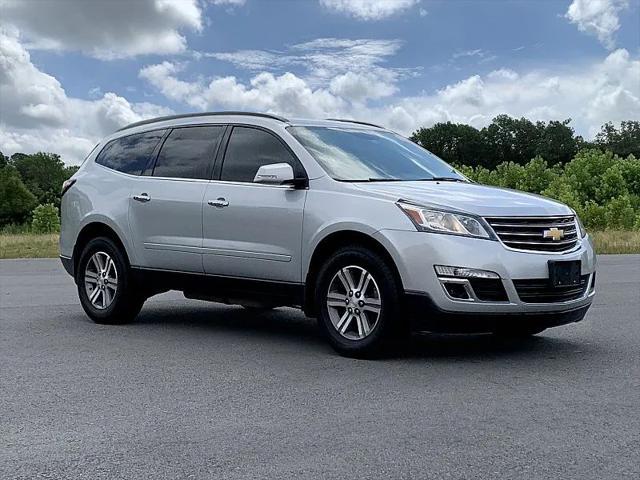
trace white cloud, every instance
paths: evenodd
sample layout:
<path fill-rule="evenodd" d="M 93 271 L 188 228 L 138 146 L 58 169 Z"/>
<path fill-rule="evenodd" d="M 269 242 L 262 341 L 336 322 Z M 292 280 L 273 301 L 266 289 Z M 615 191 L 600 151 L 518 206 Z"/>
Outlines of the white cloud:
<path fill-rule="evenodd" d="M 388 96 L 396 92 L 396 82 L 415 73 L 416 69 L 395 68 L 382 65 L 401 48 L 402 42 L 398 40 L 321 38 L 315 40 L 290 46 L 283 52 L 256 50 L 244 50 L 233 52 L 222 52 L 204 53 L 200 56 L 230 62 L 240 68 L 257 73 L 268 71 L 275 72 L 302 70 L 300 76 L 312 87 L 328 85 L 332 92 L 356 102 Z"/>
<path fill-rule="evenodd" d="M 608 48 L 613 49 L 615 45 L 614 34 L 620 28 L 619 19 L 619 13 L 630 5 L 628 0 L 573 0 L 565 16 L 572 23 L 576 24 L 579 30 L 591 34 L 596 35 L 600 42 Z"/>
<path fill-rule="evenodd" d="M 193 82 L 188 82 L 178 79 L 176 75 L 182 70 L 180 65 L 165 62 L 161 64 L 148 66 L 141 70 L 140 77 L 146 80 L 167 97 L 199 110 L 216 110 L 233 109 L 259 111 L 320 118 L 345 108 L 344 101 L 325 89 L 313 89 L 302 79 L 291 73 L 276 76 L 269 72 L 263 72 L 252 78 L 248 84 L 244 84 L 232 76 L 214 78 L 207 82 L 201 79 Z"/>
<path fill-rule="evenodd" d="M 420 2 L 420 0 L 320 0 L 321 5 L 331 11 L 349 15 L 361 20 L 380 20 L 406 10 Z"/>
<path fill-rule="evenodd" d="M 139 76 L 148 81 L 170 99 L 181 102 L 200 110 L 223 107 L 231 105 L 236 107 L 246 105 L 254 110 L 260 106 L 265 109 L 292 112 L 299 115 L 315 113 L 323 116 L 331 112 L 331 108 L 342 107 L 348 103 L 363 105 L 366 101 L 390 96 L 397 92 L 396 82 L 413 72 L 409 69 L 391 68 L 380 65 L 401 47 L 402 43 L 396 40 L 349 39 L 321 38 L 287 47 L 286 52 L 276 52 L 256 50 L 245 50 L 234 52 L 201 53 L 199 57 L 212 58 L 230 62 L 239 67 L 255 73 L 248 85 L 243 85 L 234 76 L 187 82 L 177 77 L 187 65 L 169 62 L 143 67 Z M 283 75 L 272 73 L 298 69 L 303 71 L 302 76 L 289 71 Z M 229 95 L 219 93 L 222 88 L 229 88 Z M 283 86 L 292 90 L 290 95 L 286 95 Z M 311 101 L 318 101 L 318 105 L 307 104 Z M 268 97 L 277 92 L 277 99 Z"/>
<path fill-rule="evenodd" d="M 390 68 L 380 66 L 385 62 L 401 48 L 402 44 L 401 40 L 369 39 L 352 39 L 320 38 L 311 41 L 292 45 L 283 52 L 279 52 L 259 50 L 242 50 L 234 52 L 214 52 L 201 54 L 201 56 L 229 62 L 238 67 L 256 72 L 263 71 L 279 71 L 297 68 L 304 70 L 306 76 L 311 83 L 328 81 L 336 76 L 349 72 L 372 73 L 397 77 L 410 73 L 410 69 Z"/>
<path fill-rule="evenodd" d="M 462 51 L 455 52 L 452 56 L 453 59 L 456 59 L 466 57 L 482 57 L 486 54 L 480 49 L 476 49 L 472 50 Z"/>
<path fill-rule="evenodd" d="M 337 96 L 348 100 L 352 102 L 363 102 L 369 99 L 377 99 L 393 95 L 397 90 L 394 77 L 389 77 L 385 80 L 382 76 L 374 73 L 360 73 L 348 72 L 332 79 L 329 85 L 329 90 Z"/>
<path fill-rule="evenodd" d="M 90 101 L 69 97 L 56 78 L 41 71 L 31 62 L 30 55 L 19 42 L 16 36 L 0 30 L 0 96 L 2 103 L 0 114 L 0 149 L 5 155 L 20 151 L 24 152 L 45 151 L 60 153 L 65 161 L 72 164 L 79 163 L 99 139 L 126 124 L 146 118 L 168 113 L 169 109 L 146 103 L 132 103 L 122 97 L 110 92 L 105 93 L 99 98 Z"/>
<path fill-rule="evenodd" d="M 638 58 L 632 59 L 627 50 L 619 49 L 608 55 L 604 60 L 582 67 L 569 67 L 551 72 L 540 70 L 518 73 L 505 69 L 492 72 L 484 77 L 476 75 L 439 90 L 434 94 L 399 99 L 392 107 L 383 108 L 381 115 L 404 119 L 392 126 L 407 133 L 417 126 L 427 125 L 437 121 L 449 121 L 467 123 L 482 127 L 498 114 L 505 113 L 518 117 L 524 116 L 534 120 L 544 120 L 573 118 L 572 124 L 578 133 L 590 138 L 594 136 L 602 124 L 608 121 L 616 122 L 637 118 L 640 107 L 640 62 Z"/>
<path fill-rule="evenodd" d="M 197 0 L 138 0 L 124 3 L 117 1 L 88 1 L 66 0 L 47 1 L 25 0 L 0 0 L 3 22 L 18 28 L 26 41 L 29 49 L 63 50 L 80 51 L 88 55 L 102 59 L 124 58 L 144 54 L 175 54 L 186 50 L 186 38 L 179 32 L 183 30 L 198 31 L 202 28 L 202 12 Z"/>
<path fill-rule="evenodd" d="M 534 120 L 546 120 L 571 118 L 578 133 L 591 138 L 604 122 L 634 119 L 640 110 L 640 60 L 631 58 L 628 51 L 621 49 L 608 55 L 604 60 L 585 66 L 561 69 L 518 72 L 504 68 L 485 75 L 474 75 L 430 93 L 407 97 L 397 97 L 397 81 L 391 78 L 384 83 L 367 78 L 365 72 L 341 74 L 318 86 L 291 73 L 276 75 L 270 72 L 259 73 L 247 82 L 231 77 L 204 79 L 188 82 L 180 78 L 180 66 L 167 63 L 145 67 L 140 75 L 170 98 L 198 109 L 246 109 L 267 111 L 292 116 L 303 116 L 319 118 L 336 117 L 370 119 L 406 134 L 420 127 L 443 121 L 468 123 L 480 127 L 489 123 L 494 116 L 504 113 L 519 117 L 525 116 Z M 381 105 L 381 98 L 387 98 Z"/>
<path fill-rule="evenodd" d="M 495 70 L 489 73 L 487 77 L 492 80 L 498 80 L 513 81 L 518 79 L 519 75 L 514 71 L 510 69 L 502 68 L 501 69 Z"/>

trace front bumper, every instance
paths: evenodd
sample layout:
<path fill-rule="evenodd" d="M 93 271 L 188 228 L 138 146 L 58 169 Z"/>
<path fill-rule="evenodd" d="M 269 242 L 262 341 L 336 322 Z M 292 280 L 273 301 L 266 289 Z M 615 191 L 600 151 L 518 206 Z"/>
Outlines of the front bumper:
<path fill-rule="evenodd" d="M 401 277 L 404 289 L 408 296 L 413 314 L 417 316 L 437 316 L 452 321 L 466 316 L 480 320 L 495 317 L 504 319 L 511 317 L 513 321 L 525 321 L 561 324 L 571 322 L 573 318 L 584 314 L 593 301 L 595 278 L 596 258 L 590 238 L 585 236 L 575 251 L 561 254 L 556 253 L 522 252 L 508 249 L 501 242 L 457 236 L 398 230 L 382 230 L 376 233 L 376 237 L 392 255 Z M 522 301 L 512 280 L 545 279 L 549 277 L 548 260 L 560 260 L 564 261 L 581 260 L 581 275 L 588 277 L 588 285 L 583 295 L 568 301 L 541 303 L 533 303 Z M 435 272 L 434 265 L 445 265 L 463 267 L 494 272 L 499 275 L 507 295 L 506 301 L 473 301 L 453 299 L 447 294 Z M 568 321 L 552 319 L 566 313 Z"/>
<path fill-rule="evenodd" d="M 63 266 L 65 270 L 69 275 L 74 276 L 74 262 L 72 257 L 68 257 L 66 256 L 60 255 L 60 259 Z"/>
<path fill-rule="evenodd" d="M 404 312 L 409 320 L 410 326 L 413 331 L 425 331 L 441 333 L 483 333 L 514 330 L 514 328 L 523 329 L 543 329 L 581 321 L 588 311 L 590 304 L 568 310 L 540 312 L 536 313 L 527 312 L 511 313 L 476 313 L 444 311 L 438 308 L 427 294 L 411 293 L 405 293 L 404 304 Z"/>

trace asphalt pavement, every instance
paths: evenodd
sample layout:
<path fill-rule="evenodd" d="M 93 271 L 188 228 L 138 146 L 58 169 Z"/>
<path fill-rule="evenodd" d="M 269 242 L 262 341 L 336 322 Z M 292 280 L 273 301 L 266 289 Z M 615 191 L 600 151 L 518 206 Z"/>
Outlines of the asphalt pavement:
<path fill-rule="evenodd" d="M 597 297 L 584 322 L 545 331 L 534 338 L 509 342 L 486 335 L 463 336 L 415 335 L 397 357 L 374 361 L 347 359 L 336 355 L 321 338 L 314 322 L 291 308 L 258 314 L 236 307 L 185 299 L 173 291 L 148 300 L 136 323 L 124 326 L 103 326 L 92 323 L 80 308 L 73 283 L 56 260 L 0 260 L 0 479 L 172 479 L 176 478 L 445 479 L 497 478 L 610 479 L 640 478 L 640 256 L 600 256 Z"/>

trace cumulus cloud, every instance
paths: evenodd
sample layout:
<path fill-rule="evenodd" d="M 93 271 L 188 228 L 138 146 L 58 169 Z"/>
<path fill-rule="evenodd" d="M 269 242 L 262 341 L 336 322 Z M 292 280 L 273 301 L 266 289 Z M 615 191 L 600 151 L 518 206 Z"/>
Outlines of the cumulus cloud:
<path fill-rule="evenodd" d="M 79 163 L 101 137 L 128 123 L 142 119 L 168 113 L 169 109 L 148 103 L 133 103 L 109 91 L 99 98 L 90 101 L 69 97 L 57 79 L 41 71 L 31 62 L 30 55 L 14 35 L 0 31 L 0 96 L 3 105 L 0 114 L 0 149 L 5 155 L 20 151 L 31 152 L 40 150 L 60 153 L 66 162 L 73 164 Z"/>
<path fill-rule="evenodd" d="M 214 78 L 209 81 L 199 80 L 191 82 L 180 80 L 177 76 L 183 67 L 166 61 L 161 64 L 148 66 L 141 70 L 140 76 L 169 98 L 200 110 L 231 109 L 258 111 L 322 118 L 330 113 L 344 109 L 343 100 L 322 88 L 313 89 L 302 79 L 291 73 L 287 73 L 277 76 L 269 72 L 263 72 L 255 76 L 246 84 L 231 76 Z"/>
<path fill-rule="evenodd" d="M 604 60 L 582 67 L 568 67 L 560 71 L 556 69 L 552 73 L 542 70 L 517 73 L 511 70 L 500 69 L 483 76 L 475 75 L 439 90 L 433 94 L 399 99 L 393 106 L 383 108 L 382 114 L 391 118 L 391 111 L 397 120 L 392 126 L 406 133 L 419 126 L 441 121 L 463 122 L 482 127 L 498 114 L 505 113 L 518 117 L 523 116 L 536 120 L 573 118 L 572 124 L 579 134 L 592 138 L 602 124 L 608 121 L 616 122 L 636 118 L 640 108 L 640 59 L 632 58 L 627 50 L 619 49 L 609 54 Z"/>
<path fill-rule="evenodd" d="M 170 98 L 198 109 L 236 108 L 267 111 L 292 116 L 309 116 L 318 118 L 337 117 L 371 119 L 407 135 L 419 127 L 442 121 L 464 122 L 480 127 L 489 123 L 494 116 L 505 113 L 515 116 L 525 116 L 535 120 L 546 120 L 571 118 L 579 134 L 592 138 L 603 123 L 635 118 L 640 110 L 640 60 L 632 58 L 628 51 L 621 49 L 611 53 L 603 60 L 590 65 L 549 72 L 542 70 L 519 72 L 504 68 L 482 75 L 473 75 L 433 92 L 409 97 L 397 96 L 397 83 L 392 79 L 385 84 L 372 81 L 364 73 L 339 75 L 322 85 L 314 85 L 307 80 L 292 73 L 276 75 L 270 72 L 259 72 L 246 83 L 233 76 L 191 81 L 182 80 L 184 65 L 166 63 L 145 67 L 139 75 Z M 386 97 L 385 103 L 367 101 Z"/>
<path fill-rule="evenodd" d="M 596 36 L 602 44 L 609 49 L 613 49 L 615 45 L 614 35 L 620 26 L 619 19 L 620 12 L 629 6 L 629 0 L 573 0 L 565 16 L 572 23 L 576 24 L 579 30 Z"/>
<path fill-rule="evenodd" d="M 372 20 L 380 20 L 406 10 L 420 2 L 420 0 L 320 0 L 321 5 L 331 11 L 348 15 L 358 19 L 367 21 Z M 425 16 L 427 11 L 424 11 Z"/>
<path fill-rule="evenodd" d="M 392 68 L 382 65 L 386 59 L 396 53 L 402 44 L 399 40 L 319 38 L 308 42 L 292 45 L 283 52 L 248 50 L 229 52 L 200 53 L 202 57 L 230 62 L 239 68 L 251 71 L 254 75 L 247 85 L 231 76 L 188 82 L 178 76 L 189 66 L 185 63 L 165 62 L 144 67 L 139 75 L 171 99 L 201 110 L 229 106 L 237 108 L 244 106 L 300 115 L 325 116 L 350 104 L 364 105 L 367 101 L 391 96 L 397 92 L 397 81 L 413 73 L 410 69 Z M 295 69 L 301 70 L 302 74 L 291 73 Z M 288 71 L 279 75 L 273 72 Z"/>
<path fill-rule="evenodd" d="M 137 0 L 125 4 L 115 1 L 88 1 L 66 0 L 47 1 L 25 0 L 0 0 L 0 8 L 4 22 L 18 28 L 26 40 L 28 49 L 66 50 L 79 51 L 99 59 L 112 59 L 129 57 L 144 54 L 173 54 L 185 51 L 187 47 L 186 40 L 181 31 L 199 31 L 202 27 L 202 12 L 197 0 Z"/>

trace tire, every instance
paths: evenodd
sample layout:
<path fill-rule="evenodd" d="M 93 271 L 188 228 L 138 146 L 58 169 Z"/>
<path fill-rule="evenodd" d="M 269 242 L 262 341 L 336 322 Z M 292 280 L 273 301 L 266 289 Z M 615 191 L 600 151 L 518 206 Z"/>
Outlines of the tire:
<path fill-rule="evenodd" d="M 351 246 L 342 248 L 333 254 L 319 270 L 316 286 L 315 295 L 319 325 L 332 347 L 339 353 L 345 356 L 363 358 L 372 358 L 388 352 L 394 341 L 402 330 L 400 320 L 400 289 L 393 271 L 384 258 L 375 252 L 361 246 Z M 355 290 L 347 290 L 347 285 L 356 286 Z M 368 273 L 370 277 L 369 281 L 361 278 Z M 345 271 L 349 273 L 350 279 L 345 275 Z"/>
<path fill-rule="evenodd" d="M 93 321 L 100 324 L 124 324 L 133 321 L 141 309 L 145 299 L 142 295 L 135 292 L 128 262 L 120 248 L 110 239 L 106 237 L 98 237 L 89 241 L 83 250 L 79 260 L 76 276 L 76 283 L 81 304 L 84 310 Z M 108 273 L 103 277 L 100 273 Z"/>

